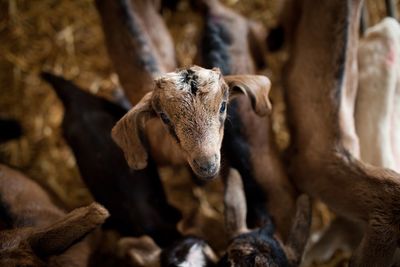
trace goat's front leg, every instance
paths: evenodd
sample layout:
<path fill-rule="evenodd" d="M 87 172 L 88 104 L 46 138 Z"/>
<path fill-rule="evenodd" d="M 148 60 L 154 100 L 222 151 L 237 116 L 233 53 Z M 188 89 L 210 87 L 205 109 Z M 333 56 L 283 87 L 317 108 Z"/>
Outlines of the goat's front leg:
<path fill-rule="evenodd" d="M 356 250 L 353 254 L 352 258 L 349 265 L 351 267 L 382 267 L 391 266 L 396 248 L 397 248 L 397 241 L 398 237 L 397 232 L 394 227 L 390 225 L 382 224 L 371 221 L 368 226 L 366 230 L 362 240 L 360 244 Z"/>

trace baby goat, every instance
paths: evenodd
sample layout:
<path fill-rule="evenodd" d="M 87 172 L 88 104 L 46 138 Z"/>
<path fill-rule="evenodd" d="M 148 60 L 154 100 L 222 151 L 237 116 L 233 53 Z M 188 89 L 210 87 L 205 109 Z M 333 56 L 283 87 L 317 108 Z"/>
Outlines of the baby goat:
<path fill-rule="evenodd" d="M 48 195 L 38 184 L 26 177 L 22 173 L 0 164 L 0 220 L 5 224 L 5 229 L 0 229 L 0 265 L 9 267 L 26 266 L 38 267 L 47 266 L 77 266 L 86 267 L 91 249 L 88 238 L 81 240 L 86 235 L 104 222 L 108 215 L 108 211 L 98 204 L 94 203 L 89 206 L 77 209 L 66 214 L 52 203 Z"/>
<path fill-rule="evenodd" d="M 225 254 L 219 262 L 219 266 L 224 267 L 234 266 L 247 267 L 253 266 L 258 267 L 294 267 L 299 265 L 309 235 L 311 220 L 311 205 L 308 196 L 303 195 L 298 198 L 296 214 L 286 245 L 274 236 L 274 227 L 270 222 L 257 229 L 249 230 L 246 225 L 246 202 L 243 189 L 243 185 L 239 174 L 236 170 L 231 169 L 226 181 L 225 206 L 225 214 L 227 229 L 231 239 Z"/>
<path fill-rule="evenodd" d="M 128 0 L 110 1 L 97 0 L 98 8 L 103 21 L 103 26 L 107 40 L 115 45 L 107 45 L 111 51 L 124 54 L 118 57 L 110 55 L 115 65 L 126 67 L 115 68 L 119 76 L 129 76 L 134 83 L 136 89 L 132 91 L 124 83 L 121 77 L 122 84 L 129 98 L 136 106 L 131 110 L 117 123 L 112 132 L 113 139 L 123 149 L 129 166 L 135 169 L 143 169 L 147 164 L 147 150 L 142 143 L 146 140 L 152 155 L 158 164 L 181 165 L 187 162 L 199 177 L 214 177 L 219 170 L 220 162 L 220 150 L 229 92 L 242 92 L 248 95 L 256 112 L 262 115 L 267 113 L 270 107 L 269 101 L 267 97 L 270 85 L 268 78 L 260 76 L 240 76 L 223 78 L 219 70 L 207 70 L 196 66 L 187 69 L 166 73 L 169 69 L 159 55 L 157 48 L 151 40 L 142 22 L 139 11 L 132 8 Z M 149 120 L 158 116 L 159 120 Z M 119 26 L 110 27 L 114 23 Z M 157 20 L 157 24 L 162 22 Z M 161 121 L 165 124 L 164 128 Z M 118 28 L 118 34 L 115 33 Z"/>
<path fill-rule="evenodd" d="M 158 124 L 162 122 L 168 130 L 170 140 L 160 140 L 160 135 L 146 134 L 154 155 L 158 155 L 158 162 L 165 162 L 183 164 L 187 162 L 198 176 L 205 178 L 215 177 L 220 168 L 220 152 L 226 116 L 226 110 L 229 99 L 238 93 L 242 93 L 248 96 L 256 113 L 263 116 L 269 112 L 271 105 L 268 98 L 268 94 L 270 87 L 270 82 L 267 77 L 254 75 L 243 75 L 223 76 L 218 68 L 210 70 L 195 66 L 193 67 L 166 74 L 155 80 L 155 86 L 152 92 L 146 94 L 141 101 L 128 112 L 116 125 L 112 131 L 112 136 L 116 143 L 123 149 L 128 164 L 135 169 L 143 169 L 147 164 L 147 150 L 143 143 L 144 130 L 147 122 L 147 133 L 157 133 L 149 128 L 159 127 Z M 163 147 L 163 142 L 169 142 L 167 146 Z M 153 117 L 156 121 L 150 122 Z"/>

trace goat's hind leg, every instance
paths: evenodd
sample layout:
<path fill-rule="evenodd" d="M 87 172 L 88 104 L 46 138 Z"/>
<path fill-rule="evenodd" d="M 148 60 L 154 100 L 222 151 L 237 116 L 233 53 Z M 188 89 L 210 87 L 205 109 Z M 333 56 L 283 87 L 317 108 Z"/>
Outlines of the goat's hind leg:
<path fill-rule="evenodd" d="M 398 241 L 398 231 L 395 231 L 395 227 L 391 225 L 385 224 L 377 223 L 371 220 L 365 232 L 362 240 L 360 244 L 354 253 L 350 262 L 350 267 L 388 267 L 392 265 L 393 261 L 394 254 L 396 250 Z"/>

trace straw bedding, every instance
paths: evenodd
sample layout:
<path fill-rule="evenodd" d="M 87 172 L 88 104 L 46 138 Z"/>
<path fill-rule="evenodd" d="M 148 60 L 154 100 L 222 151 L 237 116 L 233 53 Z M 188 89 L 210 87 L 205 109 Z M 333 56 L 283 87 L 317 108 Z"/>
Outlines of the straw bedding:
<path fill-rule="evenodd" d="M 43 0 L 39 1 L 21 0 L 1 0 L 0 5 L 0 117 L 10 117 L 18 119 L 22 124 L 25 135 L 20 139 L 0 146 L 0 161 L 18 167 L 50 191 L 56 200 L 68 210 L 91 202 L 91 197 L 80 178 L 73 155 L 63 139 L 60 127 L 63 114 L 62 106 L 50 87 L 38 78 L 38 73 L 42 70 L 47 70 L 71 79 L 80 86 L 99 96 L 109 97 L 114 89 L 119 86 L 118 79 L 111 66 L 106 51 L 99 19 L 92 0 L 71 1 L 67 0 Z M 171 203 L 181 209 L 185 216 L 191 216 L 200 233 L 204 234 L 211 244 L 217 247 L 223 246 L 219 241 L 219 234 L 222 230 L 222 189 L 219 181 L 211 182 L 202 188 L 194 187 L 182 170 L 171 171 L 166 169 L 161 171 L 168 197 Z M 200 18 L 190 12 L 187 1 L 182 1 L 174 13 L 167 11 L 164 16 L 176 43 L 176 49 L 179 66 L 188 66 L 192 63 L 198 39 L 197 25 Z M 284 107 L 282 99 L 280 71 L 287 56 L 283 52 L 268 56 L 269 67 L 264 71 L 273 81 L 272 99 L 274 104 L 273 125 L 279 147 L 283 149 L 289 140 L 283 115 Z M 273 26 L 276 22 L 280 1 L 248 0 L 225 0 L 227 5 L 250 17 L 261 21 L 268 27 Z M 313 229 L 320 229 L 329 223 L 333 216 L 324 205 L 318 203 L 315 208 Z M 370 20 L 370 24 L 376 23 L 384 15 L 384 1 L 368 0 Z M 345 266 L 349 255 L 338 252 L 330 262 L 318 266 Z"/>

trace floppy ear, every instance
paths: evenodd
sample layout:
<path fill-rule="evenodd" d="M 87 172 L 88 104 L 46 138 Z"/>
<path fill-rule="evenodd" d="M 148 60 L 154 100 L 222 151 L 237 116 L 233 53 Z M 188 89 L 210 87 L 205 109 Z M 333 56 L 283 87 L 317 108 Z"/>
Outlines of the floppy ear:
<path fill-rule="evenodd" d="M 247 209 L 245 196 L 243 188 L 243 184 L 240 175 L 237 170 L 231 168 L 228 175 L 225 186 L 224 204 L 225 206 L 225 222 L 228 233 L 231 238 L 248 231 L 246 221 Z"/>
<path fill-rule="evenodd" d="M 271 104 L 268 95 L 270 90 L 271 84 L 270 80 L 266 76 L 256 75 L 229 75 L 223 77 L 230 89 L 230 96 L 233 97 L 239 93 L 247 95 L 251 102 L 252 106 L 254 110 L 258 115 L 263 116 L 270 112 L 271 108 Z"/>
<path fill-rule="evenodd" d="M 41 257 L 46 257 L 62 253 L 71 246 L 83 238 L 87 234 L 98 226 L 102 224 L 109 215 L 108 211 L 98 203 L 92 203 L 91 205 L 74 210 L 58 221 L 51 225 L 34 231 L 28 239 L 28 241 L 31 247 L 36 254 Z"/>
<path fill-rule="evenodd" d="M 128 164 L 132 168 L 138 170 L 145 168 L 147 165 L 148 154 L 142 142 L 141 137 L 146 121 L 151 118 L 154 114 L 151 103 L 152 92 L 149 92 L 126 114 L 119 120 L 113 128 L 111 134 L 114 141 L 123 151 Z"/>
<path fill-rule="evenodd" d="M 300 262 L 310 233 L 311 217 L 311 203 L 310 199 L 307 195 L 303 194 L 297 199 L 296 207 L 297 208 L 295 217 L 289 234 L 288 239 L 286 246 L 286 250 L 289 262 L 294 266 L 298 266 Z"/>
<path fill-rule="evenodd" d="M 143 236 L 139 238 L 129 237 L 123 238 L 118 242 L 118 254 L 122 257 L 129 260 L 130 266 L 147 267 L 160 266 L 160 256 L 161 250 L 158 246 L 153 240 L 153 239 L 148 236 Z"/>

